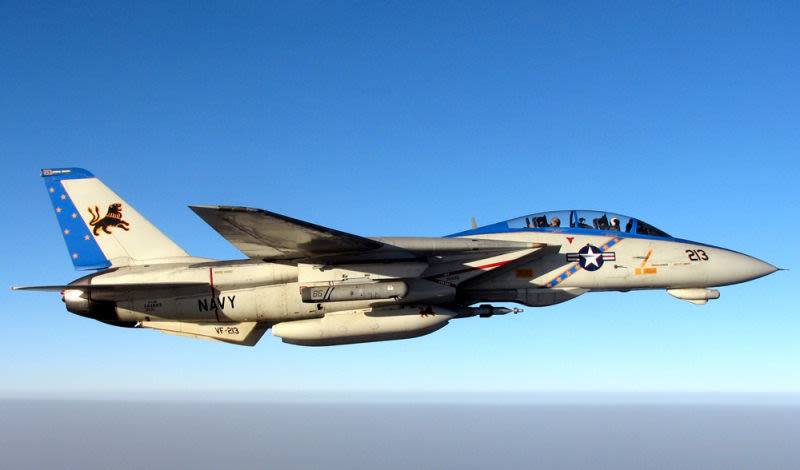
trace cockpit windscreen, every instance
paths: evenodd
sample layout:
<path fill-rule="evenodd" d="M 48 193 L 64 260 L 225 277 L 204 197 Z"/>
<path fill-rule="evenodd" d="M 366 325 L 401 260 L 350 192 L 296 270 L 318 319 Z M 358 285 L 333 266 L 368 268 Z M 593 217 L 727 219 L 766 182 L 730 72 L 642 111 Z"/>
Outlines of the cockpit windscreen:
<path fill-rule="evenodd" d="M 564 228 L 612 231 L 659 237 L 670 237 L 668 234 L 640 220 L 623 215 L 608 212 L 581 210 L 563 210 L 537 213 L 507 221 L 509 229 L 542 228 Z"/>

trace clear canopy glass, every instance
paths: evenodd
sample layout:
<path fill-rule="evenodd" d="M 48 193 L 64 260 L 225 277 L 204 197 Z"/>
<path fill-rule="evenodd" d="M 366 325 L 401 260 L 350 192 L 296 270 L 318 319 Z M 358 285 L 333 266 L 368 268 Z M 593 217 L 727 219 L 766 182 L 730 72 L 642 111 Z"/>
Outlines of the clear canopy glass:
<path fill-rule="evenodd" d="M 563 210 L 537 213 L 513 219 L 507 221 L 509 229 L 542 228 L 549 228 L 553 229 L 560 228 L 613 231 L 660 237 L 670 237 L 668 234 L 640 220 L 624 215 L 608 212 L 584 210 Z"/>

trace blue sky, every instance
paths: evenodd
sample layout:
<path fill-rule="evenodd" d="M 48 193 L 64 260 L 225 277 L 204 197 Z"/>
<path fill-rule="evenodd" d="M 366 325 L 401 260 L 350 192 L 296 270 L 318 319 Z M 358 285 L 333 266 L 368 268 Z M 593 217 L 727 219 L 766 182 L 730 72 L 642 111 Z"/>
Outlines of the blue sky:
<path fill-rule="evenodd" d="M 800 147 L 800 35 L 796 22 L 800 7 L 791 2 L 722 2 L 631 4 L 608 2 L 513 3 L 409 2 L 196 3 L 189 7 L 147 2 L 59 4 L 24 2 L 4 5 L 0 17 L 0 152 L 9 181 L 3 188 L 2 285 L 60 284 L 76 278 L 37 170 L 47 167 L 78 166 L 91 170 L 192 255 L 228 259 L 243 256 L 185 207 L 191 204 L 232 204 L 260 207 L 360 235 L 443 235 L 467 229 L 471 215 L 484 225 L 531 212 L 568 208 L 602 209 L 637 216 L 674 235 L 742 251 L 784 268 L 797 268 L 797 152 Z M 433 335 L 412 340 L 328 348 L 287 346 L 269 334 L 253 349 L 115 328 L 68 314 L 56 294 L 2 291 L 0 393 L 203 391 L 234 393 L 271 391 L 411 393 L 415 392 L 692 391 L 800 392 L 796 269 L 722 290 L 720 299 L 700 308 L 658 292 L 588 294 L 565 304 L 497 318 L 459 320 Z"/>

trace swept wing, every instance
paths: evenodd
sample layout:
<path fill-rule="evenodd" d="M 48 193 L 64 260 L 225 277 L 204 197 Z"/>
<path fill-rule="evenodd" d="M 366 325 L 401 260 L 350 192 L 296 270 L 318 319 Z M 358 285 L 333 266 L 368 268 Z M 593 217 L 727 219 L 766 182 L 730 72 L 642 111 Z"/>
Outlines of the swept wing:
<path fill-rule="evenodd" d="M 543 247 L 547 244 L 515 241 L 457 238 L 397 237 L 366 238 L 260 209 L 228 206 L 189 206 L 192 210 L 239 250 L 250 258 L 269 261 L 286 260 L 302 260 L 306 262 L 329 262 L 337 264 L 361 261 L 465 254 L 482 255 L 493 252 L 500 253 Z"/>
<path fill-rule="evenodd" d="M 228 206 L 189 206 L 193 211 L 244 254 L 251 258 L 270 260 L 286 260 L 373 250 L 380 248 L 382 244 L 372 240 L 260 209 Z"/>

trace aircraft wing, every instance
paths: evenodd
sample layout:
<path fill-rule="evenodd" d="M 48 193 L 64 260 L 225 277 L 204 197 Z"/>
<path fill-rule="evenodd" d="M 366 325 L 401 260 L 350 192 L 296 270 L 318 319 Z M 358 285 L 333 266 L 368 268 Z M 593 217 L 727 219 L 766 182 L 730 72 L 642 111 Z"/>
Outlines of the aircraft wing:
<path fill-rule="evenodd" d="M 383 247 L 382 243 L 366 238 L 328 228 L 260 209 L 228 206 L 189 206 L 192 210 L 234 246 L 250 258 L 269 260 L 283 260 L 309 258 L 373 250 Z"/>

